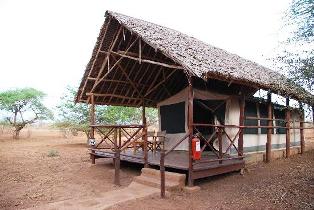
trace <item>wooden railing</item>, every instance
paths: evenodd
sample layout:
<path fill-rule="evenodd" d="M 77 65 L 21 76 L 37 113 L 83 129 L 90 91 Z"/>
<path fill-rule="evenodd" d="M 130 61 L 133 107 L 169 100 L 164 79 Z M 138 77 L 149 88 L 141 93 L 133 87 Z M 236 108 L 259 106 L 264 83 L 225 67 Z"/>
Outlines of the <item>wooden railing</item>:
<path fill-rule="evenodd" d="M 295 129 L 300 129 L 301 147 L 301 153 L 305 152 L 304 151 L 304 138 L 303 129 L 314 129 L 314 127 L 304 127 L 304 123 L 311 123 L 313 122 L 297 121 L 292 120 L 288 122 L 300 122 L 300 126 L 296 127 L 291 127 L 289 124 L 288 126 L 286 121 L 282 119 L 275 119 L 246 117 L 246 119 L 268 120 L 279 121 L 284 121 L 286 122 L 285 126 L 265 126 L 259 125 L 255 126 L 223 125 L 193 123 L 193 131 L 198 134 L 199 139 L 204 142 L 204 144 L 201 149 L 202 153 L 206 147 L 209 147 L 216 157 L 216 159 L 202 159 L 194 162 L 189 152 L 189 159 L 192 159 L 192 168 L 189 168 L 189 170 L 193 171 L 193 166 L 200 164 L 217 162 L 221 164 L 225 161 L 236 160 L 243 159 L 243 140 L 239 141 L 241 137 L 245 128 L 263 128 L 272 129 L 276 128 Z M 165 160 L 166 156 L 170 153 L 182 143 L 185 139 L 189 138 L 189 142 L 191 134 L 187 134 L 179 140 L 174 146 L 165 152 L 165 149 L 161 150 L 160 163 L 161 189 L 161 197 L 164 198 L 165 196 Z M 213 132 L 207 140 L 200 131 L 199 133 L 199 127 L 203 127 L 214 128 Z M 238 129 L 232 139 L 226 131 L 226 128 L 233 128 Z M 223 152 L 222 142 L 223 136 L 224 134 L 229 143 L 229 144 Z M 233 147 L 237 151 L 237 155 L 232 157 L 228 155 L 227 157 L 228 151 Z M 218 138 L 218 151 L 209 143 Z M 238 146 L 235 145 L 236 140 L 238 140 Z M 290 148 L 289 144 L 286 149 Z"/>
<path fill-rule="evenodd" d="M 163 149 L 162 147 L 160 158 L 160 167 L 161 185 L 161 197 L 164 198 L 165 196 L 165 157 L 176 148 L 186 139 L 189 137 L 189 134 L 187 134 L 179 140 L 175 145 L 165 152 L 164 146 Z"/>
<path fill-rule="evenodd" d="M 194 130 L 197 134 L 201 141 L 204 141 L 204 144 L 200 151 L 203 152 L 207 146 L 208 147 L 209 147 L 214 154 L 216 155 L 217 159 L 205 160 L 201 160 L 193 162 L 193 166 L 199 164 L 207 162 L 213 162 L 218 161 L 220 165 L 224 161 L 222 160 L 242 159 L 243 157 L 243 151 L 239 150 L 237 146 L 235 145 L 235 141 L 240 137 L 240 133 L 244 130 L 242 126 L 230 125 L 223 125 L 203 124 L 199 124 L 195 123 L 194 125 L 193 123 Z M 205 138 L 199 130 L 198 127 L 209 127 L 214 128 L 214 131 L 208 139 Z M 229 134 L 226 132 L 225 128 L 238 128 L 238 130 L 233 138 L 231 138 Z M 227 156 L 228 151 L 231 149 L 232 146 L 237 152 L 238 157 L 231 157 Z M 224 152 L 223 149 L 223 142 L 222 144 L 223 138 L 222 138 L 224 134 L 227 140 L 228 138 L 229 144 L 225 150 Z M 214 141 L 217 137 L 218 141 L 218 152 L 210 143 Z"/>
<path fill-rule="evenodd" d="M 144 125 L 132 124 L 134 125 L 91 125 L 90 127 L 95 130 L 101 135 L 101 139 L 99 143 L 91 148 L 93 154 L 98 150 L 105 149 L 111 149 L 113 152 L 107 151 L 105 152 L 114 156 L 115 174 L 114 182 L 116 185 L 120 185 L 120 157 L 121 155 L 130 157 L 134 158 L 143 159 L 145 165 L 147 162 L 147 146 L 145 148 L 145 141 L 147 141 L 147 134 L 147 130 Z M 143 142 L 144 144 L 143 148 L 144 154 L 143 156 L 130 155 L 121 153 L 123 151 L 128 148 L 133 144 L 140 138 L 143 138 Z M 108 147 L 100 147 L 100 145 L 105 142 Z M 92 155 L 92 163 L 95 164 L 95 157 L 96 156 Z M 130 130 L 134 130 L 132 134 Z M 126 139 L 122 140 L 123 136 Z"/>

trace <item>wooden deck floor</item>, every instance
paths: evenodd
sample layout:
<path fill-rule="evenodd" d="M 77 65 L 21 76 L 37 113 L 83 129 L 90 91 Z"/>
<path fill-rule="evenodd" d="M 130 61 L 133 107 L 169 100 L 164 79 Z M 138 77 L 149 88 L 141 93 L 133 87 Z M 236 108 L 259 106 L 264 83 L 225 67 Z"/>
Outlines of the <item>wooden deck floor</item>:
<path fill-rule="evenodd" d="M 172 151 L 166 156 L 165 161 L 165 167 L 170 168 L 183 170 L 187 171 L 189 167 L 188 156 L 188 151 Z M 220 163 L 218 161 L 207 163 L 200 163 L 193 166 L 193 170 L 196 171 L 215 169 L 223 167 L 230 168 L 231 172 L 235 167 L 231 167 L 237 165 L 236 169 L 243 166 L 245 162 L 241 159 L 235 159 L 231 160 L 225 160 Z M 137 151 L 134 155 L 133 150 L 129 149 L 131 150 L 126 150 L 121 153 L 120 157 L 121 161 L 125 161 L 135 163 L 144 164 L 143 155 L 143 151 Z M 158 166 L 160 165 L 160 151 L 153 152 L 149 151 L 148 154 L 148 161 L 149 165 L 153 165 Z M 114 156 L 111 150 L 106 151 L 104 150 L 98 151 L 94 154 L 99 158 L 113 158 Z M 211 152 L 207 151 L 202 153 L 202 160 L 207 160 L 216 159 L 216 156 Z"/>

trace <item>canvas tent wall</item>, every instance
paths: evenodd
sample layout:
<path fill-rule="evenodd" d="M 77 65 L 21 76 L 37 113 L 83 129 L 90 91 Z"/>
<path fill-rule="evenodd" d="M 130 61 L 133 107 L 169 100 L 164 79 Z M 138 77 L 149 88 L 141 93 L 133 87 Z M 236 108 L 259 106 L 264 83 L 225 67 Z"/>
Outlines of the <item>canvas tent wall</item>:
<path fill-rule="evenodd" d="M 185 88 L 177 94 L 157 104 L 159 124 L 159 130 L 161 131 L 165 130 L 166 132 L 165 149 L 169 149 L 179 141 L 184 136 L 189 132 L 187 123 L 188 119 L 188 88 Z M 239 99 L 236 95 L 229 95 L 221 94 L 211 91 L 200 90 L 194 88 L 193 91 L 195 100 L 205 100 L 209 102 L 223 101 L 225 109 L 223 114 L 224 120 L 224 124 L 229 125 L 239 125 L 240 110 Z M 264 151 L 267 138 L 267 134 L 259 127 L 255 133 L 245 132 L 244 135 L 244 152 L 248 153 Z M 285 148 L 286 136 L 284 132 L 280 132 L 275 128 L 272 137 L 272 149 L 278 149 Z M 294 129 L 290 131 L 291 139 L 291 146 L 300 146 L 300 133 L 298 129 Z M 238 128 L 226 128 L 226 132 L 232 139 L 238 133 Z M 188 150 L 188 140 L 186 140 L 178 146 L 175 150 Z M 263 103 L 259 102 L 249 102 L 246 109 L 252 108 L 248 106 L 254 105 L 258 107 L 262 107 Z M 299 113 L 293 110 L 291 117 L 292 120 L 299 121 Z M 229 141 L 225 135 L 223 135 L 223 150 L 229 145 Z M 218 150 L 218 143 L 217 140 L 213 142 L 213 146 Z M 257 107 L 256 112 L 256 116 L 260 115 L 260 111 Z M 219 120 L 215 119 L 213 124 L 220 124 Z M 232 147 L 229 152 L 234 153 L 236 152 Z M 294 122 L 294 127 L 299 123 Z M 273 118 L 277 118 L 276 114 Z M 234 144 L 238 144 L 236 140 Z"/>

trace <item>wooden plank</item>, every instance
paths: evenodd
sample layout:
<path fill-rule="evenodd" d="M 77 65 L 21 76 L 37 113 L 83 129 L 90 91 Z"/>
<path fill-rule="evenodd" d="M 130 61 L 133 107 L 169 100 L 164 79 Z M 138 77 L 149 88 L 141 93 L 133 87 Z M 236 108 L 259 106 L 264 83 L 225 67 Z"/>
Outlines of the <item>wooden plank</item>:
<path fill-rule="evenodd" d="M 147 168 L 148 166 L 148 153 L 147 142 L 148 138 L 147 133 L 147 125 L 145 111 L 145 102 L 143 98 L 142 112 L 142 116 L 143 132 L 143 140 L 144 146 L 143 144 L 144 148 L 144 167 Z"/>
<path fill-rule="evenodd" d="M 291 147 L 290 142 L 290 120 L 291 116 L 289 104 L 289 97 L 287 97 L 286 100 L 286 157 L 287 159 L 290 155 L 290 145 Z"/>
<path fill-rule="evenodd" d="M 268 120 L 268 124 L 269 128 L 268 127 L 267 130 L 267 135 L 266 152 L 266 162 L 270 162 L 271 160 L 271 155 L 272 139 L 271 141 L 272 132 L 273 128 L 270 128 L 272 126 L 273 122 L 274 121 L 270 120 Z M 271 97 L 271 92 L 268 92 L 267 95 L 268 117 L 269 119 L 272 118 L 273 118 L 272 110 Z"/>
<path fill-rule="evenodd" d="M 217 128 L 218 130 L 218 139 L 219 153 L 219 157 L 220 161 L 219 159 L 219 164 L 223 163 L 222 162 L 222 160 L 221 160 L 223 156 L 222 145 L 222 130 L 221 128 Z"/>
<path fill-rule="evenodd" d="M 144 63 L 148 63 L 162 66 L 172 69 L 185 69 L 182 66 L 169 64 L 155 61 L 147 59 L 140 59 L 136 57 L 130 56 L 125 54 L 121 54 L 117 52 L 111 51 L 110 52 L 110 53 L 123 57 L 134 60 L 143 62 Z"/>
<path fill-rule="evenodd" d="M 189 167 L 188 174 L 188 186 L 191 187 L 194 185 L 193 174 L 192 151 L 192 147 L 193 129 L 193 98 L 194 100 L 193 92 L 192 79 L 193 78 L 189 77 L 189 81 L 188 92 L 188 124 L 189 134 L 188 143 L 189 147 L 188 158 Z"/>
<path fill-rule="evenodd" d="M 103 94 L 93 93 L 95 94 L 91 93 L 87 93 L 86 95 L 90 95 L 93 94 L 94 96 L 101 97 L 112 97 L 110 96 L 123 99 L 125 99 L 138 100 L 142 98 L 135 98 L 121 95 L 113 94 Z M 148 101 L 152 101 L 153 100 L 147 99 Z"/>
<path fill-rule="evenodd" d="M 304 132 L 304 111 L 303 106 L 301 102 L 299 102 L 300 114 L 300 139 L 301 153 L 302 155 L 305 151 L 305 147 Z"/>
<path fill-rule="evenodd" d="M 90 92 L 93 92 L 100 82 L 107 77 L 108 74 L 121 62 L 123 57 L 121 57 L 121 58 L 117 60 L 113 66 L 109 69 L 105 75 L 100 78 L 100 77 L 102 74 L 104 68 L 101 68 L 101 69 L 98 75 L 93 87 L 92 88 Z M 135 44 L 138 39 L 137 37 L 133 42 L 128 48 L 126 51 L 127 51 Z M 108 54 L 106 58 L 110 57 L 109 56 L 109 54 Z"/>
<path fill-rule="evenodd" d="M 91 95 L 90 98 L 91 102 L 90 107 L 90 125 L 95 124 L 95 106 L 94 95 Z M 95 130 L 92 126 L 91 128 L 90 133 L 90 138 L 93 139 L 94 139 Z M 92 164 L 95 164 L 95 156 L 93 155 L 91 155 Z M 91 146 L 91 148 L 94 148 L 94 146 Z"/>
<path fill-rule="evenodd" d="M 167 75 L 165 79 L 164 79 L 158 83 L 153 87 L 145 93 L 144 97 L 146 97 L 156 89 L 162 84 L 168 80 L 175 72 L 175 70 L 172 71 L 172 72 Z"/>
<path fill-rule="evenodd" d="M 117 137 L 118 139 L 118 134 L 117 132 L 118 128 L 115 128 L 114 133 L 114 150 L 115 154 L 114 163 L 115 169 L 114 180 L 114 184 L 120 186 L 120 148 L 118 146 L 118 142 L 116 141 L 118 141 Z"/>
<path fill-rule="evenodd" d="M 216 175 L 227 173 L 240 170 L 240 169 L 244 168 L 244 161 L 242 162 L 233 164 L 226 166 L 225 167 L 222 163 L 221 167 L 218 167 L 213 169 L 195 170 L 194 170 L 192 179 L 196 179 L 203 178 Z"/>
<path fill-rule="evenodd" d="M 239 101 L 240 106 L 240 110 L 239 125 L 240 126 L 244 126 L 244 121 L 245 115 L 244 117 L 245 107 L 245 98 L 243 94 L 240 98 L 240 103 Z M 244 131 L 243 127 L 241 129 L 241 127 L 239 128 L 240 130 L 238 142 L 238 154 L 239 156 L 243 156 L 243 137 Z"/>

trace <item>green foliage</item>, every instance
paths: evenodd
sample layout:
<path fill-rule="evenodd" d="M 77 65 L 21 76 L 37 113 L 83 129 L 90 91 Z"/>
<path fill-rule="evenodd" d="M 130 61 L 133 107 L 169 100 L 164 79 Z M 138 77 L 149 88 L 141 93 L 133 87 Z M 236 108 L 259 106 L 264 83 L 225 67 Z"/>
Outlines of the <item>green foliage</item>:
<path fill-rule="evenodd" d="M 113 106 L 106 106 L 100 116 L 102 122 L 105 122 L 109 124 L 140 124 L 142 121 L 142 109 L 140 108 L 131 107 Z M 157 121 L 157 109 L 150 108 L 146 108 L 146 113 L 147 123 L 150 124 L 155 124 Z"/>
<path fill-rule="evenodd" d="M 284 71 L 288 71 L 288 76 L 291 80 L 293 82 L 298 84 L 313 93 L 314 89 L 314 71 L 313 67 L 314 61 L 314 44 L 313 46 L 314 38 L 314 0 L 292 0 L 290 5 L 284 16 L 283 20 L 285 24 L 283 30 L 284 35 L 287 31 L 289 35 L 282 43 L 284 50 L 280 51 L 278 56 L 274 59 L 274 63 L 276 67 Z"/>
<path fill-rule="evenodd" d="M 56 150 L 49 150 L 47 156 L 50 157 L 55 157 L 59 156 L 59 152 Z"/>
<path fill-rule="evenodd" d="M 70 129 L 84 132 L 88 138 L 89 134 L 89 108 L 88 104 L 83 103 L 79 103 L 75 104 L 74 100 L 76 93 L 76 88 L 68 87 L 65 95 L 61 99 L 61 103 L 57 106 L 59 113 L 60 121 L 55 124 L 55 126 L 61 129 Z M 129 107 L 115 106 L 96 106 L 95 107 L 96 123 L 103 124 L 126 124 L 141 123 L 142 119 L 142 109 L 140 108 Z M 157 120 L 157 110 L 150 108 L 146 108 L 146 115 L 148 124 L 155 124 Z"/>
<path fill-rule="evenodd" d="M 285 20 L 287 26 L 291 27 L 292 31 L 291 35 L 287 41 L 290 41 L 294 42 L 298 41 L 307 42 L 312 42 L 314 39 L 314 1 L 312 0 L 292 0 L 289 8 L 286 13 Z"/>
<path fill-rule="evenodd" d="M 7 120 L 10 124 L 15 129 L 13 138 L 19 138 L 19 133 L 27 124 L 31 124 L 39 120 L 52 119 L 53 117 L 52 113 L 49 109 L 45 107 L 42 101 L 45 95 L 44 93 L 33 88 L 22 88 L 20 89 L 8 90 L 0 93 L 0 109 L 6 112 L 7 116 Z"/>

